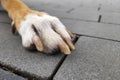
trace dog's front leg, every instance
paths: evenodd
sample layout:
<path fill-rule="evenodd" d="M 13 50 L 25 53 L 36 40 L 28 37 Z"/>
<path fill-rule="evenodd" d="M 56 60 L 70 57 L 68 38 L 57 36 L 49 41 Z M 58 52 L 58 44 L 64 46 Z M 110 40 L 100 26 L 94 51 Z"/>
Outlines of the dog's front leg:
<path fill-rule="evenodd" d="M 9 16 L 13 21 L 13 25 L 14 25 L 17 31 L 18 31 L 22 38 L 22 43 L 25 48 L 29 48 L 33 45 L 38 49 L 36 50 L 41 51 L 47 53 L 52 53 L 54 50 L 59 48 L 62 52 L 66 54 L 71 54 L 70 49 L 72 50 L 76 49 L 75 48 L 71 41 L 71 36 L 65 27 L 60 21 L 57 17 L 51 16 L 46 13 L 42 12 L 40 12 L 32 10 L 29 8 L 19 0 L 1 0 L 1 3 L 4 9 L 8 12 Z"/>

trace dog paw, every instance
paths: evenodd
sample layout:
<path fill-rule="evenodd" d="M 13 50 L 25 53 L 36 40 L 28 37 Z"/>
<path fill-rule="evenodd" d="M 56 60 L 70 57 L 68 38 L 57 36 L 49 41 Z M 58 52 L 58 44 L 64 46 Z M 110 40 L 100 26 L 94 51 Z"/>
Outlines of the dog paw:
<path fill-rule="evenodd" d="M 60 49 L 60 51 L 66 54 L 70 54 L 72 52 L 69 50 L 74 50 L 75 48 L 72 42 L 71 41 L 72 33 L 70 33 L 60 21 L 57 17 L 51 16 L 47 14 L 40 16 L 36 14 L 30 14 L 26 15 L 24 20 L 22 20 L 20 24 L 20 29 L 19 27 L 18 31 L 22 38 L 22 43 L 25 48 L 31 48 L 32 45 L 34 45 L 38 51 L 40 51 L 46 53 L 52 53 L 54 50 L 59 49 Z"/>

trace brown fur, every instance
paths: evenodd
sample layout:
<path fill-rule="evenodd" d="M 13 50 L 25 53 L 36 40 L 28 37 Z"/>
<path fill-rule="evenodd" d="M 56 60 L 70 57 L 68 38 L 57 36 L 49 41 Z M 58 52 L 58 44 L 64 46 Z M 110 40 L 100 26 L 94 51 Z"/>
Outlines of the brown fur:
<path fill-rule="evenodd" d="M 31 14 L 31 13 L 36 14 L 40 16 L 42 16 L 44 13 L 45 15 L 45 13 L 32 10 L 19 0 L 1 0 L 1 3 L 4 9 L 8 12 L 9 16 L 14 22 L 15 23 L 17 24 L 15 24 L 17 31 L 20 27 L 20 23 L 24 18 L 26 15 Z M 19 17 L 18 18 L 18 16 L 19 16 Z"/>

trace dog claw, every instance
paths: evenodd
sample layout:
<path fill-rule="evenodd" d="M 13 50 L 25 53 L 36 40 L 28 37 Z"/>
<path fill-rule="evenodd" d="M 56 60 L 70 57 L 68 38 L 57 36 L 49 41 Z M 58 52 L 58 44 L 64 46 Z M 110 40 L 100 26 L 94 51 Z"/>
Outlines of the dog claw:
<path fill-rule="evenodd" d="M 71 52 L 69 48 L 66 44 L 62 45 L 59 45 L 59 47 L 61 51 L 62 52 L 67 55 L 71 54 Z"/>
<path fill-rule="evenodd" d="M 14 35 L 18 33 L 16 29 L 16 27 L 13 21 L 11 25 L 12 27 L 12 32 Z"/>
<path fill-rule="evenodd" d="M 44 50 L 44 48 L 41 40 L 36 36 L 33 38 L 33 43 L 34 43 L 38 51 L 43 52 Z"/>
<path fill-rule="evenodd" d="M 71 32 L 72 31 L 68 31 L 69 34 L 72 39 L 74 36 Z"/>

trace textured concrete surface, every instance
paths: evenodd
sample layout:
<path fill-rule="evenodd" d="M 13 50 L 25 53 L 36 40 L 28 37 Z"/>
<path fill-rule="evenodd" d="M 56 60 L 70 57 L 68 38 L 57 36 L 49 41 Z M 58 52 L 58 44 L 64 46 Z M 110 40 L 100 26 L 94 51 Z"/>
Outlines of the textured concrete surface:
<path fill-rule="evenodd" d="M 120 42 L 120 34 L 119 36 L 120 32 L 120 25 L 112 24 L 108 24 L 93 22 L 81 21 L 77 20 L 63 19 L 61 21 L 65 24 L 68 29 L 75 33 L 87 35 L 99 37 L 104 38 L 116 40 L 119 40 Z"/>
<path fill-rule="evenodd" d="M 55 9 L 60 8 L 58 9 L 62 8 L 66 8 L 64 7 L 71 8 L 76 7 L 80 4 L 82 0 L 78 0 L 74 1 L 70 0 L 72 1 L 66 0 L 60 0 L 62 1 L 58 0 L 49 0 L 45 1 L 41 0 L 37 1 L 39 0 L 33 0 L 35 1 L 31 0 L 27 1 L 25 0 L 21 0 L 24 2 L 30 6 L 30 7 L 39 9 L 42 8 L 40 9 L 45 8 L 49 8 L 47 7 L 52 8 L 57 8 Z M 69 7 L 68 4 L 67 3 L 69 3 Z M 35 4 L 37 5 L 34 5 Z"/>
<path fill-rule="evenodd" d="M 111 0 L 97 0 L 100 5 L 101 9 L 101 11 L 108 12 L 110 12 L 111 15 L 111 12 L 118 12 L 116 13 L 120 12 L 120 8 L 119 10 L 120 6 L 119 4 L 120 2 L 119 0 L 113 0 L 115 1 Z M 92 0 L 90 0 L 90 1 L 91 1 Z"/>
<path fill-rule="evenodd" d="M 45 11 L 50 14 L 58 17 L 66 18 L 75 19 L 86 20 L 97 21 L 98 19 L 98 15 L 97 8 L 81 8 L 77 6 L 80 4 L 81 0 L 80 1 L 78 0 L 76 2 L 74 1 L 65 0 L 63 3 L 63 0 L 62 1 L 56 0 L 42 1 L 43 0 L 39 1 L 35 0 L 36 1 L 30 0 L 29 2 L 25 0 L 21 0 L 24 2 L 30 7 L 37 10 L 41 10 Z M 68 3 L 69 3 L 69 8 L 68 5 L 65 4 Z M 35 4 L 37 5 L 34 5 Z"/>
<path fill-rule="evenodd" d="M 1 44 L 0 49 L 0 63 L 6 65 L 10 66 L 11 67 L 16 69 L 14 70 L 18 70 L 23 72 L 27 72 L 34 76 L 38 76 L 43 79 L 50 77 L 53 71 L 62 57 L 62 54 L 54 55 L 46 55 L 39 52 L 30 52 L 26 50 L 22 47 L 21 40 L 21 38 L 17 36 L 12 35 L 11 30 L 11 29 L 10 25 L 0 23 L 0 46 Z"/>
<path fill-rule="evenodd" d="M 26 79 L 21 77 L 10 72 L 0 69 L 0 80 L 28 80 Z"/>
<path fill-rule="evenodd" d="M 95 38 L 81 37 L 77 43 L 76 45 L 77 47 L 76 51 L 73 52 L 72 55 L 69 55 L 57 73 L 54 79 L 55 80 L 119 80 L 119 72 L 120 62 L 119 64 L 120 57 L 120 53 L 119 55 L 120 49 L 120 43 L 112 41 L 97 39 Z"/>
<path fill-rule="evenodd" d="M 0 11 L 0 24 L 1 22 L 4 23 L 11 23 L 11 21 L 8 16 L 8 15 L 5 11 L 1 10 L 3 11 Z"/>
<path fill-rule="evenodd" d="M 75 8 L 67 9 L 69 10 L 62 8 L 64 9 L 61 9 L 57 8 L 59 9 L 54 10 L 56 9 L 46 9 L 45 11 L 50 14 L 54 16 L 56 16 L 60 18 L 72 20 L 77 20 L 90 21 L 96 21 L 97 22 L 98 21 L 99 13 L 98 11 L 90 8 L 83 8 L 73 9 Z"/>
<path fill-rule="evenodd" d="M 91 8 L 87 8 L 81 7 L 83 8 L 79 7 L 77 8 L 72 11 L 71 11 L 70 15 L 74 17 L 68 17 L 70 18 L 78 20 L 77 19 L 88 21 L 96 21 L 97 22 L 98 21 L 99 13 L 97 10 L 98 9 Z"/>
<path fill-rule="evenodd" d="M 3 10 L 2 6 L 1 8 L 0 6 L 0 11 Z"/>
<path fill-rule="evenodd" d="M 119 4 L 120 0 L 74 0 L 28 0 L 21 0 L 24 1 L 30 8 L 38 10 L 45 11 L 54 16 L 55 16 L 59 17 L 64 24 L 65 24 L 68 29 L 75 33 L 80 34 L 84 34 L 84 37 L 81 37 L 77 44 L 77 50 L 73 52 L 73 54 L 67 57 L 65 61 L 60 68 L 57 73 L 54 79 L 57 80 L 118 80 L 120 79 L 119 74 L 120 76 L 120 59 L 119 55 L 120 49 L 120 42 L 119 44 L 120 38 L 120 6 Z M 1 11 L 0 12 L 0 60 L 0 64 L 7 65 L 15 70 L 31 74 L 32 76 L 36 76 L 41 78 L 43 79 L 47 79 L 52 74 L 58 63 L 61 59 L 63 56 L 62 54 L 54 55 L 46 55 L 41 53 L 35 52 L 30 52 L 24 49 L 21 44 L 21 38 L 18 36 L 13 36 L 11 32 L 10 20 L 5 12 Z M 100 14 L 102 16 L 101 21 L 101 22 L 97 23 Z M 96 37 L 97 38 L 92 38 L 92 37 Z M 107 40 L 104 39 L 105 37 Z"/>
<path fill-rule="evenodd" d="M 120 24 L 120 13 L 115 12 L 111 12 L 111 14 L 108 12 L 106 12 L 102 13 L 101 11 L 102 17 L 101 22 L 105 23 L 116 24 Z"/>
<path fill-rule="evenodd" d="M 56 9 L 55 8 L 59 9 L 63 8 L 61 9 L 66 8 L 75 8 L 76 9 L 81 7 L 86 8 L 91 8 L 96 10 L 96 9 L 100 8 L 102 10 L 100 11 L 109 12 L 120 12 L 120 5 L 117 3 L 120 3 L 120 1 L 118 0 L 113 0 L 115 1 L 111 0 L 75 0 L 77 1 L 70 0 L 72 1 L 68 0 L 46 0 L 48 1 L 40 0 L 41 1 L 36 0 L 32 1 L 34 0 L 25 1 L 27 0 L 21 0 L 23 1 L 31 7 L 35 9 L 41 9 L 39 8 L 43 9 L 47 8 L 51 9 L 49 8 L 54 9 L 52 8 Z M 69 2 L 69 7 L 68 5 Z M 34 5 L 35 4 L 37 5 Z"/>
<path fill-rule="evenodd" d="M 65 11 L 63 10 L 53 10 L 49 9 L 44 11 L 46 11 L 46 12 L 53 16 L 56 16 L 60 18 L 72 20 L 77 20 L 90 21 L 96 21 L 97 23 L 99 15 L 98 12 L 90 12 L 88 11 L 89 9 L 86 10 L 80 9 L 74 11 L 70 11 L 73 9 Z M 76 11 L 77 11 L 77 12 L 76 13 Z"/>

